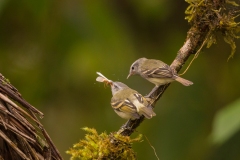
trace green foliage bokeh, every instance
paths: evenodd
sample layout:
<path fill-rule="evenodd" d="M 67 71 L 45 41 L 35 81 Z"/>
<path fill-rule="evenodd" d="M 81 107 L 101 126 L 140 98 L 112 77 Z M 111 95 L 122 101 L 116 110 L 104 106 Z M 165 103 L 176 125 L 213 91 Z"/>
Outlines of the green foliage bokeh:
<path fill-rule="evenodd" d="M 111 94 L 110 89 L 95 81 L 97 71 L 101 72 L 110 79 L 124 82 L 145 96 L 154 86 L 136 75 L 126 80 L 131 63 L 141 57 L 160 59 L 166 63 L 170 64 L 186 38 L 186 33 L 190 27 L 184 19 L 184 12 L 187 6 L 186 1 L 162 0 L 153 0 L 131 1 L 119 0 L 113 1 L 109 0 L 97 1 L 81 0 L 55 1 L 43 0 L 39 1 L 25 0 L 20 1 L 2 0 L 0 4 L 0 71 L 22 94 L 25 99 L 45 114 L 43 124 L 64 158 L 69 160 L 69 155 L 64 154 L 66 150 L 83 137 L 85 133 L 80 129 L 85 126 L 96 128 L 99 133 L 117 131 L 125 121 L 117 116 L 111 108 L 110 103 Z M 145 134 L 155 149 L 160 159 L 169 160 L 216 159 L 240 159 L 239 146 L 240 134 L 239 130 L 221 145 L 212 145 L 209 140 L 213 127 L 213 119 L 218 111 L 240 97 L 239 85 L 240 85 L 239 41 L 236 42 L 237 50 L 233 59 L 226 61 L 232 49 L 222 40 L 220 34 L 218 42 L 209 49 L 205 49 L 194 62 L 188 71 L 183 77 L 195 83 L 190 87 L 185 87 L 176 82 L 171 85 L 157 104 L 155 111 L 157 116 L 150 120 L 145 120 L 138 129 L 138 132 Z M 134 146 L 138 159 L 156 159 L 153 151 L 146 140 Z M 232 154 L 227 158 L 226 153 Z"/>

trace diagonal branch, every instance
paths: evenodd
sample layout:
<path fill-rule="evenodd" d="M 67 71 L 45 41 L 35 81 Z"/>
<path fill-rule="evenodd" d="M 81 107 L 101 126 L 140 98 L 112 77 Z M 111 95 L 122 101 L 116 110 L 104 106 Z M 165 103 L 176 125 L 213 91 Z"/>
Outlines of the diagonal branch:
<path fill-rule="evenodd" d="M 194 22 L 193 22 L 192 26 L 188 31 L 186 40 L 184 44 L 177 53 L 177 55 L 173 61 L 171 65 L 171 68 L 175 70 L 177 72 L 179 72 L 182 67 L 188 59 L 190 55 L 200 51 L 205 44 L 206 41 L 209 37 L 210 33 L 216 29 L 217 29 L 217 23 L 215 27 L 211 22 L 213 21 L 217 21 L 219 22 L 218 17 L 219 16 L 213 16 L 209 17 L 212 21 L 206 21 L 206 19 L 200 19 L 203 18 L 197 15 L 195 16 L 198 16 Z M 117 132 L 125 136 L 130 136 L 136 129 L 141 123 L 144 119 L 143 115 L 140 119 L 132 120 L 128 121 L 125 125 L 127 126 L 121 129 Z M 166 85 L 161 86 L 156 90 L 154 92 L 150 92 L 150 95 L 147 96 L 152 99 L 152 103 L 154 107 L 156 103 L 161 97 L 170 84 L 166 84 Z M 209 5 L 211 5 L 211 8 L 209 12 L 211 11 L 215 11 L 221 9 L 225 3 L 225 1 L 219 0 L 209 0 L 204 2 Z"/>
<path fill-rule="evenodd" d="M 207 32 L 198 36 L 202 38 L 197 42 L 190 39 L 192 38 L 187 39 L 187 40 L 182 47 L 178 52 L 176 57 L 173 62 L 172 61 L 171 67 L 178 72 L 179 72 L 182 67 L 192 53 L 195 53 L 196 50 L 199 46 L 199 44 L 202 44 L 207 35 L 208 31 L 205 31 Z M 139 118 L 141 119 L 131 120 L 130 120 L 126 127 L 127 128 L 122 129 L 122 128 L 117 132 L 119 132 L 123 135 L 128 136 L 130 136 L 134 131 L 140 124 L 144 119 L 144 117 Z M 155 106 L 156 102 L 159 100 L 170 84 L 168 84 L 158 87 L 158 89 L 150 95 L 149 94 L 149 98 L 153 99 L 153 106 Z"/>

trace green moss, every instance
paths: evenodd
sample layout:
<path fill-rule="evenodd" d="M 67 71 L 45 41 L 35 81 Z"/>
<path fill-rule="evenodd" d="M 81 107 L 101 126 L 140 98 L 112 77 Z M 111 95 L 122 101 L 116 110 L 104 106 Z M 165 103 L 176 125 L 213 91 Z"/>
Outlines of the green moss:
<path fill-rule="evenodd" d="M 1 80 L 3 85 L 10 84 L 10 80 L 6 78 L 5 78 L 3 75 Z"/>
<path fill-rule="evenodd" d="M 73 147 L 69 149 L 66 153 L 71 155 L 71 160 L 79 159 L 83 160 L 104 159 L 116 159 L 131 160 L 136 159 L 136 155 L 131 146 L 133 142 L 140 142 L 142 137 L 140 134 L 137 138 L 133 139 L 132 139 L 128 136 L 123 136 L 119 134 L 115 133 L 111 133 L 108 135 L 104 132 L 105 133 L 98 134 L 96 130 L 94 129 L 88 128 L 86 127 L 82 129 L 89 133 L 85 135 L 85 139 L 81 140 L 77 143 L 73 145 Z"/>
<path fill-rule="evenodd" d="M 233 57 L 234 53 L 235 53 L 236 49 L 235 39 L 240 37 L 236 34 L 238 34 L 240 30 L 240 22 L 236 22 L 236 18 L 240 15 L 238 13 L 240 12 L 239 7 L 239 1 L 235 2 L 236 1 L 222 0 L 215 1 L 211 0 L 186 0 L 186 2 L 190 4 L 187 8 L 185 12 L 186 16 L 185 19 L 194 26 L 196 27 L 196 30 L 200 30 L 200 31 L 207 27 L 209 31 L 209 33 L 207 37 L 206 38 L 206 45 L 208 48 L 213 44 L 217 43 L 215 33 L 219 31 L 222 33 L 224 41 L 230 45 L 231 49 L 231 53 L 228 59 Z"/>

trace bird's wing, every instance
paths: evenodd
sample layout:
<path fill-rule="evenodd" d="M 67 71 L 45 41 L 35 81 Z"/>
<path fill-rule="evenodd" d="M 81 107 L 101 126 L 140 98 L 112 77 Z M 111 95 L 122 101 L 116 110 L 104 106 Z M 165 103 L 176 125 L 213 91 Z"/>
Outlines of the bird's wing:
<path fill-rule="evenodd" d="M 172 78 L 174 74 L 173 73 L 171 69 L 168 65 L 165 64 L 160 67 L 150 69 L 146 69 L 142 71 L 142 75 L 147 78 Z"/>
<path fill-rule="evenodd" d="M 143 96 L 142 95 L 138 93 L 134 93 L 133 96 L 135 97 L 134 100 L 136 98 L 137 99 L 139 103 L 143 104 L 144 102 Z"/>
<path fill-rule="evenodd" d="M 149 119 L 156 115 L 153 111 L 152 108 L 145 98 L 141 95 L 141 94 L 137 93 L 132 94 L 136 97 L 133 99 L 135 99 L 133 103 L 135 104 L 136 107 L 137 105 L 138 112 L 140 115 L 144 115 L 147 119 Z"/>
<path fill-rule="evenodd" d="M 131 113 L 135 113 L 137 112 L 137 108 L 136 107 L 129 99 L 126 99 L 124 100 L 117 101 L 113 100 L 111 101 L 111 105 L 114 109 L 122 112 Z"/>

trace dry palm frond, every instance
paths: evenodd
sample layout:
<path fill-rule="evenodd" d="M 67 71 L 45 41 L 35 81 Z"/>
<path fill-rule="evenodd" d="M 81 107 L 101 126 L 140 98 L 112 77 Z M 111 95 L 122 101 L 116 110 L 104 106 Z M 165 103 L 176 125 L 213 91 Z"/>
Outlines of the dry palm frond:
<path fill-rule="evenodd" d="M 9 160 L 20 160 L 24 159 L 29 160 L 61 160 L 62 158 L 43 126 L 38 119 L 38 117 L 43 118 L 43 113 L 35 108 L 25 100 L 23 99 L 21 95 L 15 87 L 11 85 L 7 79 L 0 73 L 0 159 Z"/>

